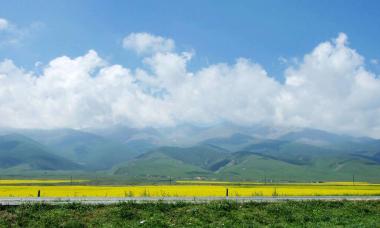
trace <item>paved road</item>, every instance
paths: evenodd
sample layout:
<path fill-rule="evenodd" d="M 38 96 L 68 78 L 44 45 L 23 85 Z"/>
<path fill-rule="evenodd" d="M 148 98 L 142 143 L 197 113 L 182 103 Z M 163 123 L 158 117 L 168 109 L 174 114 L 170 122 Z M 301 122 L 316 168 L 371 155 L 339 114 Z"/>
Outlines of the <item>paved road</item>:
<path fill-rule="evenodd" d="M 223 197 L 125 197 L 121 198 L 105 197 L 70 197 L 66 198 L 52 197 L 30 198 L 8 197 L 4 198 L 0 198 L 0 205 L 18 205 L 26 203 L 39 203 L 56 204 L 71 203 L 96 204 L 111 204 L 123 202 L 134 201 L 138 203 L 161 201 L 170 203 L 177 202 L 183 202 L 198 203 L 214 201 L 221 200 L 226 200 L 241 202 L 268 202 L 291 201 L 306 201 L 311 200 L 334 201 L 340 201 L 344 200 L 355 201 L 359 201 L 380 200 L 380 196 L 319 196 L 317 197 L 227 197 L 229 198 Z"/>

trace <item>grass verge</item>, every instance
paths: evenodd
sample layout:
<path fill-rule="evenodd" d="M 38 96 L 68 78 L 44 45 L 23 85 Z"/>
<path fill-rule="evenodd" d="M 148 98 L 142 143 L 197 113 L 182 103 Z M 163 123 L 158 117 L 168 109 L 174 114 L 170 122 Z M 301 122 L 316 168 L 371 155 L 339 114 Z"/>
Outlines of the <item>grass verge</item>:
<path fill-rule="evenodd" d="M 109 205 L 95 205 L 71 204 L 56 205 L 38 204 L 26 204 L 19 206 L 0 206 L 0 227 L 96 227 L 100 226 L 113 227 L 167 227 L 171 226 L 190 227 L 255 227 L 259 226 L 280 227 L 292 227 L 296 226 L 321 227 L 343 226 L 348 227 L 378 227 L 380 223 L 380 201 L 341 201 L 337 202 L 315 201 L 296 202 L 292 201 L 271 203 L 239 203 L 227 201 L 216 201 L 211 203 L 193 204 L 180 202 L 176 203 L 168 203 L 160 202 L 139 204 L 132 202 Z"/>

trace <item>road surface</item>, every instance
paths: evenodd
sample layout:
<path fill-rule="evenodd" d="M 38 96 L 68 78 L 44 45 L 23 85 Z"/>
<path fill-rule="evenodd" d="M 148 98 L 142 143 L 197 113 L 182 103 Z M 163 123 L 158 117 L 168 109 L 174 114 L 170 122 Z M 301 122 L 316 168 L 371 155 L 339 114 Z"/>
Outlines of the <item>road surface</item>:
<path fill-rule="evenodd" d="M 57 204 L 70 203 L 97 204 L 111 204 L 123 202 L 133 201 L 138 203 L 151 202 L 155 202 L 159 201 L 172 203 L 176 202 L 180 202 L 199 203 L 222 200 L 226 200 L 238 202 L 268 202 L 291 201 L 307 201 L 311 200 L 334 201 L 340 201 L 344 200 L 353 201 L 359 201 L 380 200 L 380 196 L 312 196 L 308 197 L 122 197 L 118 198 L 112 197 L 48 197 L 34 198 L 4 197 L 0 197 L 0 205 L 19 205 L 27 203 L 38 203 Z"/>

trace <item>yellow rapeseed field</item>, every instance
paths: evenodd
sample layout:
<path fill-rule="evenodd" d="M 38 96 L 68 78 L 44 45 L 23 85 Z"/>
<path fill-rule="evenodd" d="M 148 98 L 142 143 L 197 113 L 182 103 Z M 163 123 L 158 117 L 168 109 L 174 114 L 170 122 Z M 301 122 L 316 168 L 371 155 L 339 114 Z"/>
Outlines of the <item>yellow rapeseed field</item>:
<path fill-rule="evenodd" d="M 131 197 L 133 196 L 138 197 L 149 196 L 153 197 L 176 196 L 192 197 L 213 196 L 225 196 L 227 187 L 229 191 L 229 196 L 306 196 L 339 195 L 380 195 L 380 186 L 368 184 L 366 185 L 323 185 L 297 184 L 287 185 L 283 184 L 281 185 L 254 185 L 250 186 L 216 185 L 156 185 L 134 186 L 70 186 L 35 186 L 22 186 L 18 185 L 12 186 L 0 185 L 0 197 L 36 197 L 39 189 L 41 192 L 41 197 Z"/>
<path fill-rule="evenodd" d="M 249 184 L 265 184 L 261 182 L 248 182 L 246 181 L 242 182 L 238 182 L 220 181 L 216 181 L 198 180 L 179 180 L 175 182 L 179 184 L 197 184 L 195 185 L 201 184 L 205 184 L 218 185 L 222 184 L 227 185 L 232 185 Z"/>
<path fill-rule="evenodd" d="M 194 184 L 198 185 L 202 184 L 211 185 L 265 185 L 265 183 L 263 182 L 240 181 L 239 182 L 219 181 L 198 180 L 179 180 L 175 183 L 182 184 Z M 308 185 L 338 185 L 347 186 L 356 185 L 354 186 L 362 185 L 367 186 L 371 185 L 372 186 L 380 185 L 380 184 L 374 184 L 366 182 L 315 182 L 311 182 L 309 183 L 277 183 L 274 185 L 301 185 L 299 184 Z M 272 184 L 268 182 L 267 184 Z"/>

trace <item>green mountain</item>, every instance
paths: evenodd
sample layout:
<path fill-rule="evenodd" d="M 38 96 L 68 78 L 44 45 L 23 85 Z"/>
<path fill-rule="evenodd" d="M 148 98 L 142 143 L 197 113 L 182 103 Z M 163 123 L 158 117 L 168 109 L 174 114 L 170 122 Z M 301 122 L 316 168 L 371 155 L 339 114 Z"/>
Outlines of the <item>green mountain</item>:
<path fill-rule="evenodd" d="M 57 155 L 53 154 L 52 150 L 43 145 L 24 136 L 15 134 L 7 135 L 0 136 L 0 169 L 19 168 L 25 169 L 38 170 L 77 170 L 82 168 L 81 166 L 69 160 Z"/>
<path fill-rule="evenodd" d="M 76 162 L 82 165 L 87 169 L 94 170 L 105 170 L 109 169 L 115 165 L 131 159 L 142 153 L 137 150 L 135 150 L 127 145 L 90 133 L 69 129 L 58 129 L 54 130 L 33 130 L 25 131 L 22 133 L 45 145 L 54 150 L 56 154 Z"/>
<path fill-rule="evenodd" d="M 160 149 L 153 152 L 150 152 L 139 157 L 133 160 L 127 162 L 123 164 L 119 165 L 114 168 L 114 174 L 127 176 L 134 177 L 146 177 L 165 178 L 172 177 L 179 178 L 190 177 L 203 176 L 208 175 L 208 171 L 200 167 L 175 159 L 163 152 Z"/>
<path fill-rule="evenodd" d="M 244 147 L 244 151 L 248 151 L 258 155 L 276 160 L 278 160 L 297 165 L 311 165 L 318 159 L 327 157 L 348 156 L 343 151 L 326 148 L 317 146 L 294 142 L 289 141 L 273 140 L 267 140 Z"/>
<path fill-rule="evenodd" d="M 264 181 L 264 179 L 278 181 L 350 181 L 355 176 L 357 180 L 379 182 L 380 180 L 380 166 L 367 159 L 358 159 L 351 156 L 330 156 L 318 157 L 308 164 L 297 164 L 293 162 L 289 162 L 271 157 L 260 155 L 250 152 L 237 152 L 229 164 L 219 170 L 216 176 L 221 179 L 244 180 L 251 180 Z"/>
<path fill-rule="evenodd" d="M 269 180 L 296 181 L 351 180 L 353 175 L 359 180 L 380 182 L 380 140 L 341 135 L 314 129 L 298 129 L 291 131 L 284 129 L 266 128 L 262 126 L 240 128 L 234 125 L 226 125 L 214 127 L 193 127 L 189 125 L 184 125 L 177 128 L 154 129 L 150 128 L 138 129 L 123 127 L 82 131 L 70 129 L 36 130 L 2 130 L 3 134 L 8 131 L 14 131 L 28 137 L 13 135 L 17 140 L 5 140 L 9 135 L 4 137 L 5 141 L 0 144 L 0 168 L 21 167 L 50 170 L 69 169 L 79 169 L 88 173 L 95 171 L 115 174 L 115 178 L 125 177 L 165 179 L 169 177 L 182 178 L 202 178 L 230 180 Z"/>
<path fill-rule="evenodd" d="M 196 146 L 187 148 L 175 147 L 162 147 L 151 151 L 140 156 L 135 159 L 120 166 L 115 169 L 115 174 L 136 175 L 151 175 L 155 173 L 160 176 L 185 177 L 194 177 L 207 175 L 218 169 L 230 160 L 226 160 L 226 156 L 228 156 L 228 152 L 223 149 L 207 146 L 199 145 L 201 146 Z"/>
<path fill-rule="evenodd" d="M 205 146 L 196 146 L 187 148 L 171 147 L 163 147 L 153 151 L 152 153 L 158 152 L 164 154 L 173 159 L 181 161 L 185 163 L 200 167 L 207 170 L 216 170 L 219 164 L 224 161 L 226 156 L 229 155 L 227 151 L 223 149 L 209 146 Z"/>
<path fill-rule="evenodd" d="M 155 170 L 164 176 L 195 178 L 202 177 L 229 180 L 249 180 L 264 181 L 264 179 L 280 181 L 304 181 L 351 180 L 353 175 L 358 179 L 365 181 L 380 181 L 380 164 L 376 159 L 377 154 L 371 156 L 339 149 L 332 147 L 319 146 L 292 141 L 269 139 L 258 139 L 241 134 L 235 134 L 230 137 L 210 139 L 197 146 L 183 148 L 179 147 L 162 147 L 139 156 L 134 160 L 115 169 L 115 174 L 136 175 L 136 169 L 139 176 L 150 175 Z M 235 152 L 225 148 L 236 148 L 240 146 L 244 148 Z M 180 167 L 187 167 L 183 171 Z"/>

